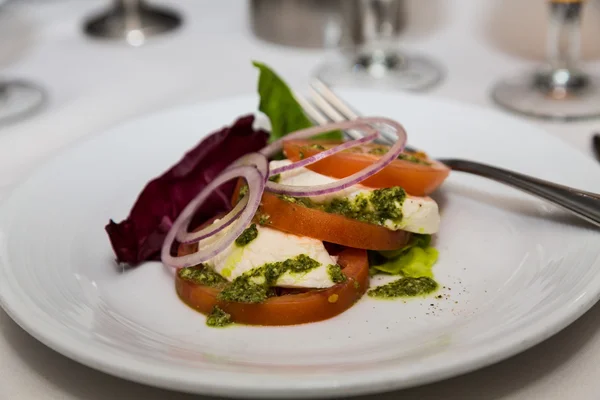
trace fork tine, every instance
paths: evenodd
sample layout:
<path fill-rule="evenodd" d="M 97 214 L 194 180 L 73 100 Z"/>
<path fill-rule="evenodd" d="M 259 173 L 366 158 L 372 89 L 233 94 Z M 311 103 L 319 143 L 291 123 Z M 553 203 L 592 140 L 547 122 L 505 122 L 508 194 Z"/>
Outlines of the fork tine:
<path fill-rule="evenodd" d="M 336 122 L 342 122 L 347 120 L 344 115 L 340 114 L 319 92 L 315 90 L 311 87 L 309 91 L 310 96 L 316 107 L 318 107 L 331 121 Z"/>
<path fill-rule="evenodd" d="M 327 85 L 317 78 L 313 78 L 310 84 L 311 89 L 318 93 L 323 98 L 333 107 L 347 119 L 351 120 L 359 117 L 358 113 L 356 112 L 346 103 L 327 86 Z"/>
<path fill-rule="evenodd" d="M 311 104 L 304 96 L 296 92 L 293 92 L 293 95 L 307 115 L 312 121 L 318 125 L 323 125 L 328 123 L 329 121 L 325 115 Z"/>
<path fill-rule="evenodd" d="M 329 114 L 325 108 L 333 109 L 334 113 L 341 116 L 343 114 L 343 119 L 356 119 L 360 116 L 325 84 L 321 81 L 315 78 L 311 84 L 311 92 L 317 95 L 320 100 L 319 105 L 322 106 L 320 110 L 329 116 Z M 385 130 L 380 130 L 380 137 L 375 141 L 390 145 L 396 141 L 396 137 Z M 355 131 L 349 135 L 355 139 L 361 137 L 360 133 Z"/>
<path fill-rule="evenodd" d="M 314 99 L 318 97 L 321 110 L 326 114 L 328 114 L 324 109 L 333 109 L 335 114 L 340 115 L 345 119 L 351 120 L 361 117 L 358 113 L 329 88 L 329 86 L 317 78 L 312 78 L 310 85 L 310 91 Z M 377 142 L 390 145 L 396 141 L 396 137 L 385 130 L 380 131 L 380 137 L 375 141 Z M 354 139 L 360 138 L 362 135 L 356 131 L 346 131 L 347 134 Z M 404 149 L 410 152 L 416 152 L 419 150 L 407 145 Z"/>
<path fill-rule="evenodd" d="M 324 114 L 332 121 L 337 122 L 341 122 L 349 120 L 341 114 L 323 97 L 315 90 L 311 87 L 309 90 L 314 106 L 320 110 Z M 361 133 L 355 130 L 346 130 L 345 132 L 350 138 L 354 139 L 358 139 L 362 137 Z"/>
<path fill-rule="evenodd" d="M 299 93 L 295 92 L 291 92 L 296 100 L 312 122 L 318 125 L 324 125 L 332 121 L 330 120 L 327 115 L 323 113 L 321 109 L 317 106 L 313 105 L 308 99 Z M 344 131 L 346 135 L 347 135 L 354 139 L 361 137 L 360 133 L 356 132 L 349 133 L 348 131 Z M 342 122 L 344 118 L 340 116 Z M 326 106 L 327 104 L 325 101 L 324 103 Z"/>

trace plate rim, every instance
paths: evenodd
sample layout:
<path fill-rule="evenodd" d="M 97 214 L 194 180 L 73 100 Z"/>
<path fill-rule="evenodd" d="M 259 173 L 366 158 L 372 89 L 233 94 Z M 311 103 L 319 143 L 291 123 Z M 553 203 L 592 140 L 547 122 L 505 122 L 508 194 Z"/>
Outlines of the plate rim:
<path fill-rule="evenodd" d="M 600 299 L 600 276 L 588 282 L 575 302 L 570 302 L 568 306 L 546 315 L 515 333 L 494 342 L 493 346 L 488 346 L 487 352 L 470 350 L 462 357 L 429 374 L 422 374 L 397 384 L 393 365 L 377 369 L 379 379 L 355 379 L 359 377 L 351 372 L 344 374 L 345 378 L 335 382 L 311 380 L 301 385 L 294 386 L 294 391 L 289 393 L 290 387 L 285 385 L 285 379 L 271 381 L 271 386 L 265 386 L 264 382 L 257 384 L 251 379 L 239 379 L 248 376 L 247 372 L 221 372 L 237 380 L 235 385 L 219 384 L 202 379 L 191 382 L 161 375 L 158 368 L 150 371 L 143 362 L 118 355 L 100 353 L 79 348 L 79 337 L 76 344 L 71 338 L 54 335 L 54 328 L 50 325 L 47 331 L 36 323 L 35 317 L 29 314 L 27 308 L 19 309 L 19 303 L 6 279 L 0 279 L 0 305 L 19 326 L 40 342 L 65 356 L 83 364 L 111 375 L 152 386 L 181 391 L 212 395 L 221 394 L 239 397 L 249 397 L 259 395 L 263 397 L 275 397 L 283 395 L 297 397 L 310 397 L 315 395 L 331 397 L 353 394 L 366 394 L 410 387 L 456 376 L 487 366 L 515 355 L 551 337 L 579 318 Z M 35 166 L 32 170 L 0 203 L 0 216 L 4 213 L 10 201 L 44 166 L 57 162 L 63 154 L 69 152 L 88 141 L 96 140 L 115 129 L 144 120 L 163 117 L 170 113 L 211 105 L 256 98 L 256 94 L 243 94 L 172 106 L 153 112 L 142 114 L 117 122 L 100 131 L 75 140 Z M 441 104 L 464 107 L 469 111 L 489 114 L 519 122 L 540 133 L 544 132 L 546 139 L 557 142 L 561 140 L 546 132 L 542 127 L 484 106 L 440 97 L 425 97 L 403 93 L 389 93 L 391 97 L 420 98 L 419 102 L 433 102 Z M 0 252 L 0 276 L 9 272 L 8 264 Z M 382 91 L 353 89 L 343 91 L 381 95 Z M 588 159 L 583 152 L 577 151 L 581 160 Z M 579 149 L 569 146 L 574 152 Z M 137 366 L 145 366 L 145 369 L 138 369 Z"/>

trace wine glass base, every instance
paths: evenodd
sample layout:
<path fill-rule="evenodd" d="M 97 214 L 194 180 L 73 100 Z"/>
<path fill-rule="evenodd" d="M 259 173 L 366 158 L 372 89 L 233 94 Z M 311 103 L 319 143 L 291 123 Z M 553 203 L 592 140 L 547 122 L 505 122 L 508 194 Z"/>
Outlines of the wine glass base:
<path fill-rule="evenodd" d="M 22 81 L 14 81 L 0 81 L 0 124 L 7 123 L 26 116 L 35 112 L 44 104 L 46 96 L 44 91 L 40 88 L 32 84 Z"/>
<path fill-rule="evenodd" d="M 139 6 L 131 10 L 127 10 L 122 7 L 116 7 L 101 15 L 94 17 L 86 22 L 84 29 L 85 33 L 92 37 L 124 40 L 132 46 L 139 46 L 143 44 L 148 37 L 168 32 L 176 29 L 181 25 L 182 19 L 179 15 L 172 11 L 148 6 L 144 3 L 140 2 Z"/>
<path fill-rule="evenodd" d="M 568 121 L 600 117 L 600 81 L 599 77 L 585 76 L 584 84 L 576 88 L 558 86 L 553 88 L 539 84 L 540 78 L 540 73 L 531 73 L 504 80 L 496 84 L 492 90 L 491 96 L 496 104 L 509 111 L 536 118 Z"/>
<path fill-rule="evenodd" d="M 420 56 L 409 56 L 395 52 L 386 53 L 382 56 L 366 55 L 356 55 L 350 58 L 347 57 L 321 65 L 314 74 L 325 83 L 335 86 L 354 86 L 383 89 L 392 89 L 412 91 L 421 91 L 429 89 L 439 83 L 443 77 L 443 70 L 438 64 L 431 60 Z"/>

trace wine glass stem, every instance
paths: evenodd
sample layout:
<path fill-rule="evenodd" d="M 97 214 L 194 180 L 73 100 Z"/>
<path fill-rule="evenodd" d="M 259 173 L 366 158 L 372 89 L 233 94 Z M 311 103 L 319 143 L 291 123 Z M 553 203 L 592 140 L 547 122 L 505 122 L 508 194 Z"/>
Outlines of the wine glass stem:
<path fill-rule="evenodd" d="M 0 102 L 2 101 L 4 96 L 6 96 L 6 95 L 8 91 L 6 82 L 5 82 L 0 79 Z"/>
<path fill-rule="evenodd" d="M 548 61 L 552 70 L 568 70 L 576 68 L 580 57 L 581 29 L 581 14 L 583 5 L 583 1 L 556 1 L 550 1 L 550 24 L 548 30 L 547 53 Z"/>
<path fill-rule="evenodd" d="M 115 0 L 115 4 L 116 8 L 120 8 L 124 9 L 131 8 L 137 8 L 140 6 L 141 0 Z"/>
<path fill-rule="evenodd" d="M 395 40 L 401 24 L 400 16 L 401 4 L 401 0 L 347 0 L 340 3 L 342 16 L 344 23 L 345 36 L 351 46 L 358 50 L 385 49 L 395 45 Z"/>

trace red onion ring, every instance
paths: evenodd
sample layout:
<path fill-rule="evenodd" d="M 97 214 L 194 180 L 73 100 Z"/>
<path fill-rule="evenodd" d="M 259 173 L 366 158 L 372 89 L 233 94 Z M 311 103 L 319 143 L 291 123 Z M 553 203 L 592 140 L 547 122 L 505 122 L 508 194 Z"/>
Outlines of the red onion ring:
<path fill-rule="evenodd" d="M 320 152 L 314 155 L 288 165 L 280 167 L 270 171 L 270 176 L 276 175 L 281 173 L 312 164 L 339 152 L 340 152 L 359 145 L 368 143 L 374 140 L 378 137 L 378 133 L 369 126 L 365 125 L 369 130 L 374 131 L 373 133 L 355 140 L 344 142 L 344 143 L 334 147 Z"/>
<path fill-rule="evenodd" d="M 178 231 L 176 238 L 181 244 L 191 244 L 207 238 L 219 232 L 229 226 L 240 216 L 248 202 L 248 198 L 242 198 L 229 213 L 218 221 L 196 232 Z M 268 159 L 259 153 L 250 153 L 241 157 L 231 164 L 227 169 L 239 166 L 255 166 L 261 174 L 265 180 L 269 170 Z"/>
<path fill-rule="evenodd" d="M 395 121 L 387 118 L 377 117 L 369 117 L 367 118 L 361 118 L 350 121 L 319 126 L 306 129 L 289 134 L 284 138 L 287 140 L 298 138 L 311 137 L 318 134 L 336 129 L 357 129 L 367 124 L 375 128 L 373 125 L 381 125 L 390 127 L 395 130 L 398 139 L 391 147 L 387 153 L 376 162 L 356 173 L 332 183 L 315 186 L 296 186 L 280 184 L 270 181 L 266 182 L 266 190 L 273 193 L 298 197 L 303 197 L 314 196 L 332 193 L 345 189 L 358 183 L 376 174 L 397 158 L 404 148 L 407 139 L 407 135 L 402 125 Z M 281 139 L 264 148 L 261 153 L 267 156 L 274 154 L 281 149 L 283 140 Z"/>
<path fill-rule="evenodd" d="M 364 127 L 361 129 L 370 133 L 374 130 L 368 123 L 367 118 L 361 118 L 349 121 L 337 122 L 324 125 L 316 126 L 292 132 L 272 143 L 260 150 L 260 153 L 269 158 L 277 154 L 283 147 L 283 141 L 308 138 L 327 132 L 334 130 L 339 130 L 356 129 L 359 127 Z"/>
<path fill-rule="evenodd" d="M 294 132 L 266 147 L 259 153 L 251 153 L 237 160 L 204 188 L 183 210 L 171 227 L 161 249 L 161 260 L 167 265 L 177 268 L 181 268 L 198 264 L 206 261 L 220 253 L 232 243 L 250 223 L 259 206 L 265 188 L 274 193 L 303 197 L 320 195 L 339 191 L 360 182 L 377 173 L 397 158 L 404 148 L 406 141 L 406 133 L 401 124 L 386 118 L 371 117 L 314 127 Z M 376 139 L 378 131 L 371 133 L 376 128 L 372 125 L 392 127 L 396 132 L 398 139 L 386 154 L 373 164 L 354 174 L 332 183 L 318 186 L 294 186 L 278 184 L 267 180 L 268 176 L 306 166 L 347 149 Z M 336 129 L 361 129 L 368 133 L 365 137 L 342 144 L 300 161 L 274 170 L 269 175 L 269 166 L 267 158 L 279 152 L 283 146 L 283 140 L 299 139 L 313 136 Z M 249 193 L 221 220 L 197 232 L 188 233 L 188 227 L 195 212 L 206 200 L 211 193 L 224 183 L 237 177 L 244 177 L 249 187 Z M 180 257 L 171 255 L 171 248 L 175 239 L 184 244 L 199 243 L 199 249 L 195 253 Z M 216 234 L 234 223 L 232 230 L 218 240 L 214 240 Z"/>
<path fill-rule="evenodd" d="M 208 238 L 221 231 L 233 223 L 242 213 L 248 203 L 248 198 L 246 197 L 237 203 L 235 207 L 227 214 L 224 217 L 200 230 L 195 232 L 187 232 L 179 231 L 176 236 L 177 241 L 183 244 L 192 244 Z"/>
<path fill-rule="evenodd" d="M 161 250 L 161 259 L 163 263 L 175 268 L 182 268 L 199 264 L 208 260 L 225 250 L 248 226 L 257 210 L 265 187 L 265 177 L 269 171 L 259 171 L 255 166 L 242 165 L 235 167 L 230 167 L 225 170 L 204 188 L 186 207 L 181 213 L 167 234 Z M 247 181 L 249 188 L 248 203 L 233 225 L 231 231 L 218 240 L 210 240 L 214 235 L 206 240 L 198 242 L 198 251 L 192 254 L 184 256 L 171 256 L 171 247 L 179 231 L 187 232 L 188 226 L 198 207 L 202 205 L 213 191 L 221 185 L 237 177 L 242 177 Z"/>
<path fill-rule="evenodd" d="M 268 174 L 269 164 L 268 160 L 265 156 L 260 153 L 254 152 L 245 155 L 239 158 L 227 168 L 231 168 L 239 166 L 255 166 L 258 170 L 266 179 Z"/>

